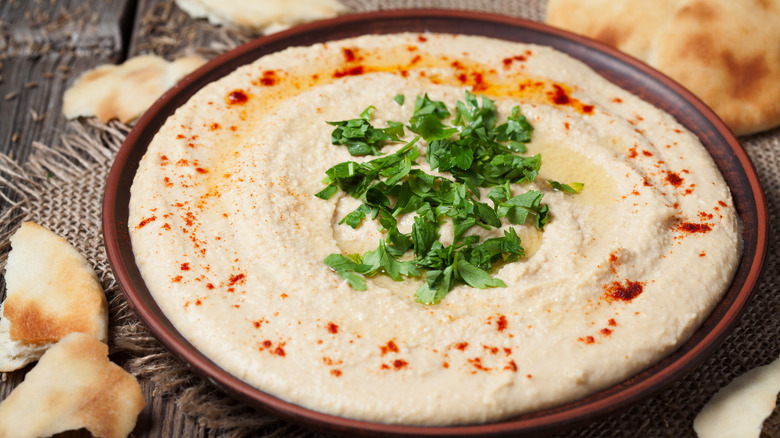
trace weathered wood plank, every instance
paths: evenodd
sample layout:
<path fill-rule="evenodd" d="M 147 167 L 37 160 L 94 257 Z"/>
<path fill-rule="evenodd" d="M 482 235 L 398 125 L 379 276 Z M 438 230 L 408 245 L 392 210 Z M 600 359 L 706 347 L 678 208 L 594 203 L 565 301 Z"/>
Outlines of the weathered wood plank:
<path fill-rule="evenodd" d="M 60 56 L 46 56 L 33 59 L 22 56 L 10 57 L 0 61 L 0 73 L 3 79 L 0 85 L 0 152 L 10 156 L 20 162 L 24 162 L 29 154 L 32 142 L 37 141 L 50 144 L 58 141 L 59 137 L 68 131 L 67 122 L 62 113 L 62 97 L 65 91 L 78 77 L 81 73 L 100 64 L 116 62 L 120 55 L 82 57 L 66 53 Z"/>
<path fill-rule="evenodd" d="M 7 38 L 6 47 L 0 46 L 4 53 L 11 55 L 27 55 L 34 56 L 52 50 L 57 51 L 67 48 L 76 53 L 121 53 L 123 46 L 123 34 L 129 24 L 128 14 L 136 3 L 130 0 L 83 1 L 79 0 L 7 0 L 0 4 L 0 16 L 3 21 Z"/>
<path fill-rule="evenodd" d="M 149 53 L 156 54 L 171 60 L 181 56 L 196 53 L 207 58 L 211 58 L 233 48 L 258 36 L 250 32 L 228 27 L 216 27 L 201 19 L 196 20 L 177 7 L 173 0 L 139 0 L 131 40 L 129 44 L 128 56 Z"/>
<path fill-rule="evenodd" d="M 32 150 L 34 141 L 50 145 L 56 145 L 63 135 L 70 133 L 69 126 L 61 111 L 63 93 L 81 73 L 99 64 L 119 62 L 124 54 L 124 35 L 129 27 L 128 14 L 136 3 L 131 0 L 82 1 L 78 0 L 0 0 L 0 152 L 20 163 L 26 162 Z M 12 373 L 4 373 L 0 382 L 0 400 L 5 399 L 24 379 L 25 374 L 34 366 L 29 365 L 23 369 Z M 82 430 L 58 436 L 77 437 L 89 437 L 89 433 Z M 4 279 L 0 276 L 0 299 L 5 295 Z M 0 198 L 0 213 L 9 206 Z M 6 187 L 0 187 L 3 195 L 10 195 L 10 190 Z M 0 224 L 1 230 L 10 224 Z"/>

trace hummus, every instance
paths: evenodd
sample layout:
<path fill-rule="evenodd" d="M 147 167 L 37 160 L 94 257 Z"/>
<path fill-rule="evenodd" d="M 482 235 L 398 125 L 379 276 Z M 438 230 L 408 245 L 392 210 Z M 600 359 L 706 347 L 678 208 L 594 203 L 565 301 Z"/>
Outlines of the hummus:
<path fill-rule="evenodd" d="M 268 393 L 318 411 L 376 422 L 437 425 L 485 422 L 570 401 L 626 379 L 674 351 L 702 322 L 730 284 L 739 256 L 739 226 L 728 187 L 698 139 L 667 114 L 605 80 L 582 63 L 549 48 L 474 37 L 433 34 L 402 34 L 363 37 L 286 50 L 265 56 L 202 89 L 165 122 L 142 160 L 131 191 L 129 226 L 135 258 L 150 292 L 179 331 L 225 370 Z M 367 278 L 367 291 L 357 291 L 322 262 L 331 253 L 347 254 L 375 249 L 382 234 L 379 225 L 367 218 L 357 230 L 338 223 L 357 202 L 340 192 L 325 200 L 317 198 L 326 170 L 340 162 L 375 158 L 350 156 L 346 147 L 331 144 L 332 121 L 352 119 L 373 105 L 372 125 L 384 128 L 387 121 L 409 122 L 416 96 L 428 95 L 453 109 L 467 90 L 493 99 L 502 124 L 517 105 L 535 129 L 526 155 L 541 154 L 542 168 L 535 182 L 512 188 L 513 195 L 531 189 L 542 190 L 551 218 L 542 232 L 531 225 L 514 225 L 527 255 L 520 260 L 500 266 L 492 274 L 507 286 L 481 289 L 458 285 L 436 306 L 416 303 L 413 296 L 421 280 L 394 281 L 382 276 Z M 582 192 L 574 195 L 553 189 L 547 180 L 585 183 Z M 388 145 L 384 153 L 402 146 Z"/>

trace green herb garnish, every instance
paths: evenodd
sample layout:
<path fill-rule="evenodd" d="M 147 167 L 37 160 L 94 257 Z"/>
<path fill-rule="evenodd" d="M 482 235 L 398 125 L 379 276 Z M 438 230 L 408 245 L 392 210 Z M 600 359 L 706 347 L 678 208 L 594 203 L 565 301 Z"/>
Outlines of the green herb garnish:
<path fill-rule="evenodd" d="M 439 303 L 456 284 L 466 284 L 475 288 L 504 287 L 504 283 L 490 275 L 496 264 L 514 262 L 525 255 L 520 240 L 513 226 L 504 230 L 503 236 L 480 241 L 480 236 L 467 233 L 474 226 L 490 229 L 502 227 L 502 220 L 520 226 L 529 221 L 541 231 L 549 219 L 548 205 L 542 203 L 543 192 L 532 190 L 512 196 L 510 185 L 535 181 L 541 165 L 540 155 L 528 157 L 517 155 L 531 139 L 533 128 L 515 106 L 506 123 L 496 126 L 497 114 L 493 101 L 482 96 L 481 101 L 467 90 L 464 101 L 457 102 L 454 117 L 443 102 L 431 100 L 427 94 L 416 99 L 414 112 L 406 128 L 419 135 L 395 152 L 366 162 L 345 161 L 329 168 L 323 181 L 325 188 L 315 195 L 325 200 L 341 190 L 362 203 L 339 222 L 356 229 L 367 217 L 379 222 L 386 235 L 376 250 L 361 254 L 330 254 L 324 262 L 357 290 L 366 290 L 365 277 L 384 273 L 394 280 L 425 275 L 424 282 L 415 293 L 416 301 L 427 304 Z M 329 123 L 337 127 L 332 134 L 333 144 L 346 146 L 352 155 L 380 154 L 379 150 L 384 143 L 401 141 L 403 124 L 389 121 L 387 128 L 374 128 L 370 122 L 373 107 L 368 107 L 358 119 Z M 420 152 L 416 144 L 421 138 L 427 143 L 426 160 L 430 167 L 447 177 L 429 174 L 418 168 Z M 401 233 L 397 226 L 397 216 L 414 213 L 414 222 L 410 234 Z M 453 243 L 446 247 L 440 240 L 440 227 L 447 220 L 453 224 Z M 561 190 L 574 190 L 581 186 L 550 182 L 554 187 Z M 489 203 L 481 200 L 480 187 L 493 187 L 486 196 Z M 402 105 L 404 96 L 397 95 L 395 101 Z M 452 124 L 444 123 L 451 116 Z"/>
<path fill-rule="evenodd" d="M 331 136 L 331 142 L 336 145 L 345 145 L 353 156 L 368 155 L 380 155 L 380 149 L 385 142 L 400 142 L 399 136 L 404 136 L 403 124 L 393 122 L 388 122 L 388 128 L 376 128 L 371 125 L 370 121 L 372 113 L 375 108 L 371 106 L 367 108 L 361 113 L 360 118 L 336 122 L 326 122 L 336 127 Z"/>
<path fill-rule="evenodd" d="M 569 193 L 579 193 L 584 187 L 584 183 L 574 183 L 566 184 L 555 181 L 550 179 L 548 181 L 553 188 L 557 190 L 563 191 Z"/>

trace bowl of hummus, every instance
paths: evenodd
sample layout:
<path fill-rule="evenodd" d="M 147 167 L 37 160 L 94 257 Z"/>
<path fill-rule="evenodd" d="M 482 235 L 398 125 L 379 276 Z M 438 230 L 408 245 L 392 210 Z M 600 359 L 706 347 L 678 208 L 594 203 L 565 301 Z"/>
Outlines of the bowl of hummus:
<path fill-rule="evenodd" d="M 336 18 L 265 37 L 211 61 L 164 96 L 138 121 L 119 153 L 107 184 L 103 224 L 110 262 L 125 295 L 138 315 L 169 349 L 218 386 L 246 403 L 314 426 L 369 433 L 423 435 L 535 434 L 560 430 L 616 411 L 653 394 L 687 373 L 718 346 L 735 323 L 759 278 L 766 248 L 767 219 L 764 196 L 745 150 L 712 112 L 680 86 L 646 66 L 601 45 L 540 24 L 501 16 L 451 11 L 395 11 Z"/>

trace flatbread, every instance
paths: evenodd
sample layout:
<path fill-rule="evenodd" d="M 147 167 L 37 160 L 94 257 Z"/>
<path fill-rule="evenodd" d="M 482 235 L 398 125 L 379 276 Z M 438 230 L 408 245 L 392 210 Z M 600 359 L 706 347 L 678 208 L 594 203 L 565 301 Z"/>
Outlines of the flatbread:
<path fill-rule="evenodd" d="M 144 112 L 165 92 L 185 76 L 205 63 L 205 59 L 198 56 L 185 57 L 169 62 L 159 56 L 143 55 L 131 58 L 120 65 L 103 65 L 84 73 L 65 93 L 63 99 L 63 113 L 69 119 L 94 116 L 104 123 L 115 118 L 124 123 L 134 120 Z"/>
<path fill-rule="evenodd" d="M 1 309 L 0 330 L 0 372 L 12 371 L 38 359 L 48 347 L 72 332 L 87 333 L 102 341 L 107 341 L 107 304 L 104 292 L 92 267 L 78 251 L 63 238 L 33 222 L 25 222 L 10 239 L 12 249 L 8 256 L 5 275 L 7 295 Z"/>
<path fill-rule="evenodd" d="M 262 33 L 273 33 L 295 25 L 320 19 L 330 18 L 349 10 L 337 0 L 189 0 L 175 0 L 178 6 L 194 18 L 207 18 L 212 25 L 226 25 L 238 27 Z"/>
<path fill-rule="evenodd" d="M 135 378 L 117 365 L 108 360 L 108 346 L 90 335 L 79 333 L 74 333 L 67 336 L 45 353 L 37 365 L 26 375 L 25 379 L 0 405 L 0 437 L 14 437 L 19 438 L 49 436 L 65 431 L 85 428 L 96 437 L 116 438 L 128 436 L 135 426 L 138 415 L 145 405 L 140 386 Z"/>
<path fill-rule="evenodd" d="M 756 133 L 780 125 L 780 11 L 780 0 L 744 0 L 740 1 L 718 0 L 588 0 L 550 0 L 547 9 L 547 23 L 602 41 L 638 58 L 668 75 L 689 89 L 713 109 L 737 135 Z"/>
<path fill-rule="evenodd" d="M 721 389 L 705 406 L 694 421 L 694 428 L 699 438 L 736 438 L 759 437 L 762 429 L 762 424 L 772 413 L 775 407 L 777 395 L 780 390 L 780 358 L 766 366 L 756 368 L 739 377 L 727 386 Z"/>

